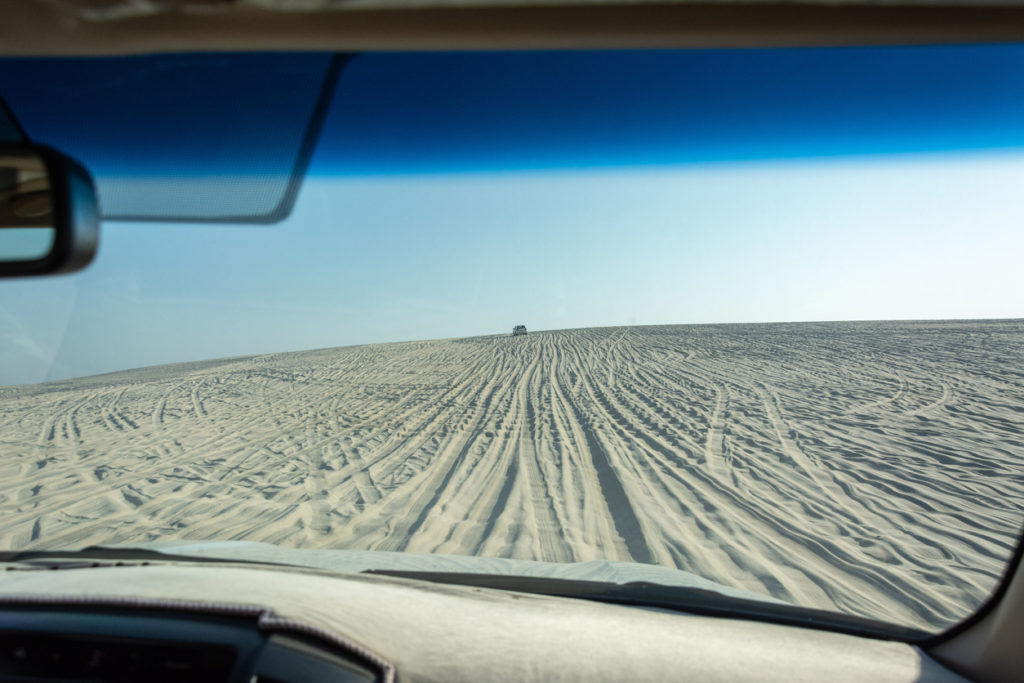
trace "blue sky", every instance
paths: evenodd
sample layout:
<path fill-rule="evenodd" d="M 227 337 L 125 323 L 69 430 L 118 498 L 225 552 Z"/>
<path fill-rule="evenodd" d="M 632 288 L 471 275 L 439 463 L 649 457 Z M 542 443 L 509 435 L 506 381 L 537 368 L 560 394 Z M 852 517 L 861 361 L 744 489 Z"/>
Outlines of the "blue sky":
<path fill-rule="evenodd" d="M 291 219 L 270 227 L 106 223 L 98 260 L 78 275 L 2 283 L 0 376 L 5 383 L 32 382 L 167 362 L 362 343 L 506 333 L 517 322 L 540 330 L 607 325 L 852 319 L 917 319 L 1021 316 L 1024 193 L 1017 191 L 1024 172 L 1024 153 L 1003 153 L 706 165 L 675 167 L 308 180 Z"/>
<path fill-rule="evenodd" d="M 353 62 L 340 83 L 324 133 L 292 216 L 273 226 L 106 222 L 97 262 L 78 275 L 0 283 L 0 384 L 36 382 L 167 362 L 364 343 L 507 333 L 516 322 L 543 329 L 613 325 L 814 320 L 1021 317 L 1019 255 L 1024 252 L 1024 124 L 1024 48 L 1010 47 L 977 51 L 854 51 L 694 52 L 677 55 L 670 76 L 656 74 L 657 55 L 635 55 L 629 68 L 608 57 L 524 57 L 384 56 Z M 29 133 L 83 156 L 103 152 L 93 140 L 55 138 L 68 124 L 56 120 Z M 0 87 L 17 113 L 21 108 L 0 77 Z M 146 175 L 123 158 L 119 170 Z M 233 142 L 216 138 L 221 158 Z M 251 146 L 252 127 L 239 139 Z M 537 79 L 515 79 L 524 70 Z"/>

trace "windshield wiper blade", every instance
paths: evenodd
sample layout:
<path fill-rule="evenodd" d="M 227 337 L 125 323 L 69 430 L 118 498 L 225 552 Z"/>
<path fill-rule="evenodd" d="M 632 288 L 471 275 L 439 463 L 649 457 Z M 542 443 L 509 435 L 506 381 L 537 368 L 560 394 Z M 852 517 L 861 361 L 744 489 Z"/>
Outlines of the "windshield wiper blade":
<path fill-rule="evenodd" d="M 180 555 L 145 548 L 125 547 L 90 546 L 76 550 L 40 550 L 0 551 L 0 563 L 13 563 L 41 567 L 68 568 L 98 566 L 113 563 L 129 563 L 133 564 L 183 562 L 226 564 L 254 564 L 289 567 L 294 565 L 245 559 L 227 559 L 215 557 Z"/>
<path fill-rule="evenodd" d="M 589 600 L 638 607 L 657 608 L 705 616 L 764 621 L 785 625 L 822 629 L 859 636 L 908 642 L 924 639 L 930 635 L 925 631 L 847 614 L 723 594 L 712 589 L 665 585 L 643 581 L 618 584 L 614 583 L 529 576 L 491 574 L 428 572 L 393 570 L 367 570 L 362 573 L 432 582 L 512 591 L 549 596 Z"/>

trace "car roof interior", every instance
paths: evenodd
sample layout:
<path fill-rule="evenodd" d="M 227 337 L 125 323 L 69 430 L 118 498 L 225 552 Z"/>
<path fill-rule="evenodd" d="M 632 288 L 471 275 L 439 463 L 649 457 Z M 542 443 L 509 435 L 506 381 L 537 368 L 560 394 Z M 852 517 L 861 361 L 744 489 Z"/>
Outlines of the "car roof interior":
<path fill-rule="evenodd" d="M 250 50 L 422 50 L 812 46 L 1016 41 L 1024 39 L 1024 6 L 1003 2 L 903 2 L 842 0 L 825 2 L 733 2 L 717 0 L 673 3 L 626 1 L 437 2 L 410 0 L 318 1 L 294 3 L 287 0 L 33 0 L 7 4 L 0 36 L 3 52 L 9 55 L 94 55 L 170 51 Z"/>

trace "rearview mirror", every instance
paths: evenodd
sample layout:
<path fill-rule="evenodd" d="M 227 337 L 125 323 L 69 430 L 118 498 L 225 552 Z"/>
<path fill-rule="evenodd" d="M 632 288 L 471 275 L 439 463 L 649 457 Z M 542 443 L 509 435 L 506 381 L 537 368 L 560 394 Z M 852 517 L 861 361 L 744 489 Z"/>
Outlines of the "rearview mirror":
<path fill-rule="evenodd" d="M 26 145 L 0 145 L 0 277 L 68 273 L 81 269 L 93 259 L 98 243 L 99 223 L 96 196 L 92 179 L 83 167 L 65 155 L 47 147 Z"/>

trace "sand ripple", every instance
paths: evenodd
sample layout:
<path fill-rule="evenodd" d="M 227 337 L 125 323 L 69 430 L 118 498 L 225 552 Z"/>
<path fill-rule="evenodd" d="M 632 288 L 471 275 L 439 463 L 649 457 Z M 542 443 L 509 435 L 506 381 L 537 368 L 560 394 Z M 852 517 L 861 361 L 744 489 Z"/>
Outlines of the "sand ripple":
<path fill-rule="evenodd" d="M 994 588 L 1016 541 L 1024 514 L 1024 323 L 1010 322 L 858 323 L 610 328 L 345 348 L 165 366 L 29 387 L 0 388 L 0 548 L 36 548 L 167 540 L 252 540 L 287 546 L 473 555 L 547 561 L 631 560 L 677 567 L 714 581 L 791 602 L 935 629 L 964 618 Z"/>

